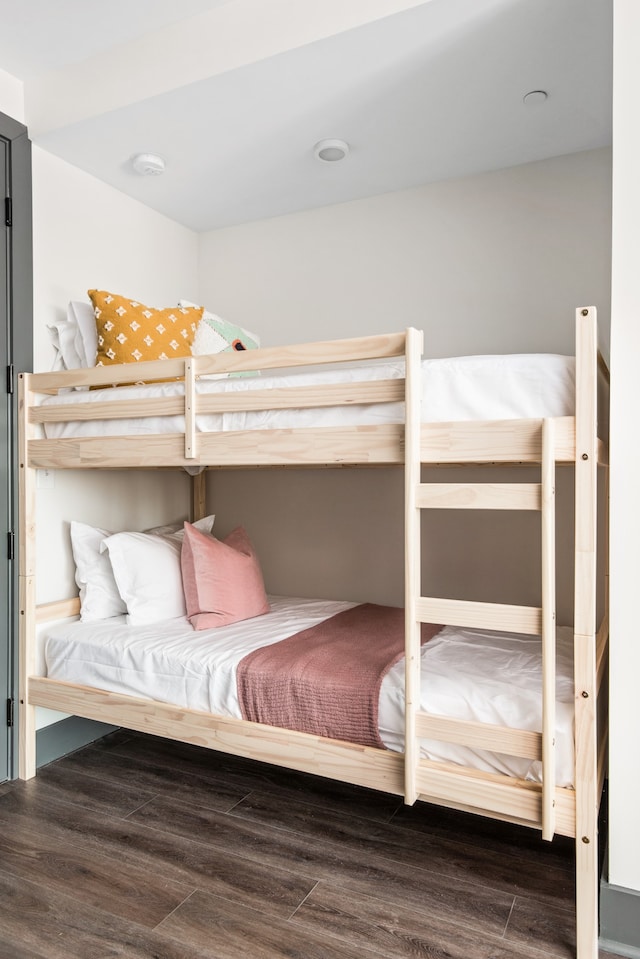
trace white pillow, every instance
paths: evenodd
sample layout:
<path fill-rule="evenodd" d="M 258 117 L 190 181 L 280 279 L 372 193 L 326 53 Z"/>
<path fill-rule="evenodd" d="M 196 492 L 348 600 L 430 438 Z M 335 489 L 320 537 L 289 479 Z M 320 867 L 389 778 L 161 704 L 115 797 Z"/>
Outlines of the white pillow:
<path fill-rule="evenodd" d="M 72 301 L 68 303 L 66 319 L 57 321 L 48 326 L 52 343 L 56 352 L 56 361 L 54 368 L 59 365 L 68 370 L 95 366 L 97 350 L 97 333 L 94 310 L 90 302 Z"/>
<path fill-rule="evenodd" d="M 80 618 L 82 622 L 93 622 L 113 617 L 126 612 L 126 608 L 119 594 L 113 575 L 108 555 L 100 553 L 100 546 L 105 537 L 112 535 L 109 531 L 99 528 L 95 528 L 83 523 L 74 521 L 70 523 L 72 551 L 76 569 L 75 579 L 80 591 L 80 599 L 81 609 Z"/>
<path fill-rule="evenodd" d="M 158 622 L 186 615 L 186 610 L 181 569 L 181 553 L 184 530 L 183 525 L 178 531 L 160 534 L 156 531 L 140 532 L 121 532 L 103 538 L 100 548 L 108 557 L 118 593 L 126 607 L 127 623 L 131 625 L 140 625 Z M 209 516 L 192 524 L 203 532 L 211 532 L 214 516 Z"/>
<path fill-rule="evenodd" d="M 73 556 L 76 567 L 75 579 L 80 591 L 81 613 L 80 618 L 82 622 L 96 622 L 126 613 L 126 606 L 118 590 L 108 553 L 101 551 L 101 544 L 114 533 L 79 522 L 71 521 L 71 540 Z M 167 526 L 157 527 L 145 532 L 156 537 L 178 537 L 179 542 L 184 534 L 183 522 Z M 204 532 L 211 532 L 215 516 L 211 515 L 193 524 Z"/>
<path fill-rule="evenodd" d="M 94 309 L 91 303 L 87 301 L 72 301 L 68 303 L 67 314 L 68 322 L 77 327 L 81 347 L 79 351 L 83 367 L 94 367 L 96 363 L 97 349 L 97 330 Z"/>
<path fill-rule="evenodd" d="M 51 342 L 56 353 L 53 369 L 79 369 L 82 365 L 80 353 L 82 347 L 78 327 L 64 318 L 48 326 Z"/>

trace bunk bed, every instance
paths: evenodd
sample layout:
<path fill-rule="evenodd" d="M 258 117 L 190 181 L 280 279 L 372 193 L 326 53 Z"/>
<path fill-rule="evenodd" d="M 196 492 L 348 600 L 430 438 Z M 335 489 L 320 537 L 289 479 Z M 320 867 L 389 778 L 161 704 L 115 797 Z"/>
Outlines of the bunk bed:
<path fill-rule="evenodd" d="M 598 873 L 597 819 L 605 772 L 607 643 L 606 568 L 597 554 L 599 504 L 606 500 L 606 411 L 607 370 L 598 351 L 595 308 L 577 309 L 575 371 L 571 368 L 570 407 L 478 419 L 459 414 L 449 420 L 424 416 L 424 384 L 439 376 L 422 361 L 422 334 L 410 328 L 406 333 L 135 364 L 136 385 L 131 383 L 131 366 L 20 375 L 21 436 L 20 441 L 20 777 L 35 776 L 35 707 L 44 707 L 398 794 L 409 804 L 421 800 L 532 826 L 550 840 L 555 833 L 575 837 L 578 959 L 597 959 Z M 379 748 L 208 712 L 203 709 L 42 675 L 36 667 L 36 627 L 80 613 L 78 597 L 36 607 L 35 494 L 37 469 L 186 468 L 192 475 L 192 520 L 206 515 L 205 471 L 216 467 L 401 466 L 405 470 L 404 750 Z M 446 599 L 422 595 L 420 514 L 427 509 L 532 510 L 541 513 L 541 605 L 529 607 Z M 529 730 L 428 712 L 421 702 L 421 638 L 426 623 L 533 638 L 541 645 L 541 729 Z M 573 466 L 575 478 L 575 568 L 571 713 L 574 756 L 572 783 L 556 784 L 555 475 L 561 465 Z M 425 739 L 518 757 L 540 765 L 539 781 L 424 757 Z M 424 482 L 423 466 L 531 465 L 540 469 L 540 482 Z M 248 379 L 229 375 L 259 370 L 261 375 Z M 322 413 L 319 426 L 310 413 Z"/>

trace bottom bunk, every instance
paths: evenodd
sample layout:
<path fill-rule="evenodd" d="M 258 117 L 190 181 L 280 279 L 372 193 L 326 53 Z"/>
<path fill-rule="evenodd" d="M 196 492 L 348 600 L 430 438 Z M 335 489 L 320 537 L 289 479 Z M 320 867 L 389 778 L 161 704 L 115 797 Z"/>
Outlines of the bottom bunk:
<path fill-rule="evenodd" d="M 41 637 L 40 662 L 28 684 L 30 703 L 401 795 L 404 790 L 404 611 L 366 604 L 272 597 L 268 614 L 214 629 L 194 630 L 184 617 L 146 625 L 127 625 L 124 616 L 88 623 L 64 621 L 45 625 Z M 420 706 L 434 721 L 459 722 L 462 734 L 457 743 L 449 737 L 421 740 L 417 772 L 419 798 L 538 827 L 541 821 L 542 785 L 542 647 L 540 637 L 435 625 L 423 631 Z M 557 632 L 555 764 L 556 832 L 575 835 L 573 630 L 561 626 Z M 482 730 L 484 748 L 472 747 L 469 726 Z M 323 679 L 326 693 L 314 698 L 309 690 Z M 289 656 L 298 650 L 297 666 L 289 666 Z M 259 691 L 265 683 L 272 696 Z"/>

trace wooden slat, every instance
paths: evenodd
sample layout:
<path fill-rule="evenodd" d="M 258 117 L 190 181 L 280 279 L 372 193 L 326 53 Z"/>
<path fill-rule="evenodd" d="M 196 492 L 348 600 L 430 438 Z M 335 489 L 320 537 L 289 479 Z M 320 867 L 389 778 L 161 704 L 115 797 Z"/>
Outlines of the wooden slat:
<path fill-rule="evenodd" d="M 310 366 L 323 363 L 339 363 L 399 356 L 404 355 L 405 333 L 395 333 L 364 337 L 293 345 L 219 354 L 212 356 L 193 357 L 198 375 Z M 103 386 L 168 378 L 181 378 L 184 373 L 184 359 L 163 360 L 58 372 L 33 374 L 32 388 L 36 393 L 80 386 Z"/>
<path fill-rule="evenodd" d="M 29 445 L 29 464 L 37 468 L 111 468 L 173 466 L 209 465 L 230 467 L 251 466 L 355 465 L 402 464 L 404 454 L 403 427 L 400 423 L 380 426 L 371 426 L 285 430 L 259 430 L 218 434 L 198 434 L 199 454 L 194 460 L 184 458 L 184 434 L 167 434 L 150 437 L 94 437 L 79 439 L 34 440 Z"/>
<path fill-rule="evenodd" d="M 445 763 L 432 763 L 422 759 L 419 773 L 420 799 L 451 809 L 455 809 L 540 829 L 540 786 L 536 783 L 525 782 L 490 773 L 482 773 Z M 575 792 L 571 789 L 557 788 L 555 797 L 556 819 L 556 832 L 563 836 L 575 836 Z M 474 782 L 479 784 L 480 789 L 474 790 Z"/>
<path fill-rule="evenodd" d="M 541 489 L 539 484 L 493 483 L 477 483 L 473 484 L 455 483 L 424 483 L 419 488 L 417 499 L 419 508 L 519 510 L 541 510 Z"/>
<path fill-rule="evenodd" d="M 417 604 L 417 610 L 420 621 L 471 628 L 489 629 L 535 635 L 541 632 L 542 617 L 540 608 L 511 605 L 475 602 L 437 598 L 421 597 Z"/>
<path fill-rule="evenodd" d="M 444 763 L 438 763 L 422 760 L 417 771 L 417 782 L 420 799 L 439 804 L 531 826 L 541 829 L 541 788 L 539 784 L 490 773 L 484 773 Z M 573 790 L 557 788 L 556 792 L 557 832 L 569 836 L 575 835 L 574 800 Z"/>
<path fill-rule="evenodd" d="M 416 719 L 417 736 L 463 745 L 470 748 L 487 750 L 538 761 L 542 758 L 542 737 L 540 733 L 473 721 L 456 719 L 419 712 Z"/>
<path fill-rule="evenodd" d="M 332 384 L 328 383 L 302 387 L 278 387 L 261 390 L 255 389 L 238 392 L 202 394 L 199 399 L 199 412 L 206 413 L 233 411 L 247 411 L 318 408 L 400 402 L 405 400 L 405 386 L 404 379 L 379 380 Z"/>
<path fill-rule="evenodd" d="M 391 379 L 339 384 L 323 384 L 305 387 L 292 387 L 223 392 L 210 394 L 199 392 L 197 404 L 198 414 L 228 412 L 314 408 L 400 402 L 404 401 L 404 379 Z M 114 420 L 152 416 L 157 417 L 182 415 L 184 411 L 184 400 L 182 396 L 98 401 L 92 398 L 100 394 L 93 393 L 91 401 L 34 406 L 30 412 L 31 422 L 38 423 Z"/>
<path fill-rule="evenodd" d="M 75 684 L 34 677 L 29 680 L 29 694 L 33 704 L 163 737 L 286 767 L 399 795 L 403 792 L 402 772 L 403 754 L 314 736 L 307 734 L 210 714 L 155 701 L 111 693 Z"/>
<path fill-rule="evenodd" d="M 105 419 L 112 420 L 146 417 L 179 416 L 184 414 L 184 399 L 182 395 L 173 397 L 137 398 L 110 401 L 93 399 L 82 402 L 41 405 L 32 408 L 29 415 L 31 423 L 72 422 L 81 422 Z M 101 394 L 93 393 L 92 398 Z"/>
<path fill-rule="evenodd" d="M 72 598 L 39 605 L 35 608 L 35 622 L 38 624 L 80 615 L 80 597 L 74 597 Z"/>
<path fill-rule="evenodd" d="M 421 457 L 424 464 L 527 463 L 540 463 L 542 455 L 542 420 L 506 420 L 502 421 L 477 421 L 446 423 L 422 423 Z M 556 462 L 573 462 L 575 454 L 575 421 L 573 417 L 559 417 L 554 419 L 556 424 Z"/>
<path fill-rule="evenodd" d="M 264 348 L 257 350 L 236 352 L 198 358 L 198 374 L 276 369 L 283 369 L 329 363 L 350 363 L 372 359 L 398 357 L 405 354 L 405 332 L 364 337 Z"/>

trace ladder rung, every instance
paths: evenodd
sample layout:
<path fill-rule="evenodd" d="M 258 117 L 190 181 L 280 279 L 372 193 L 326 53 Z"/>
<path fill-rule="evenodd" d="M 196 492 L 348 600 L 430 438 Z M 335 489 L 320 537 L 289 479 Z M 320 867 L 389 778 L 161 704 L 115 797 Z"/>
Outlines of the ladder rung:
<path fill-rule="evenodd" d="M 468 484 L 446 483 L 423 483 L 418 487 L 416 507 L 421 508 L 490 509 L 540 510 L 542 501 L 541 484 L 518 484 L 512 483 L 498 484 L 488 483 Z"/>
<path fill-rule="evenodd" d="M 484 723 L 476 721 L 464 720 L 418 712 L 416 718 L 416 728 L 418 736 L 444 742 L 460 744 L 477 749 L 483 749 L 538 761 L 542 758 L 542 737 L 541 733 Z"/>
<path fill-rule="evenodd" d="M 521 633 L 533 635 L 541 633 L 542 625 L 542 613 L 541 608 L 511 605 L 463 601 L 438 598 L 420 597 L 416 603 L 416 617 L 420 622 Z"/>

